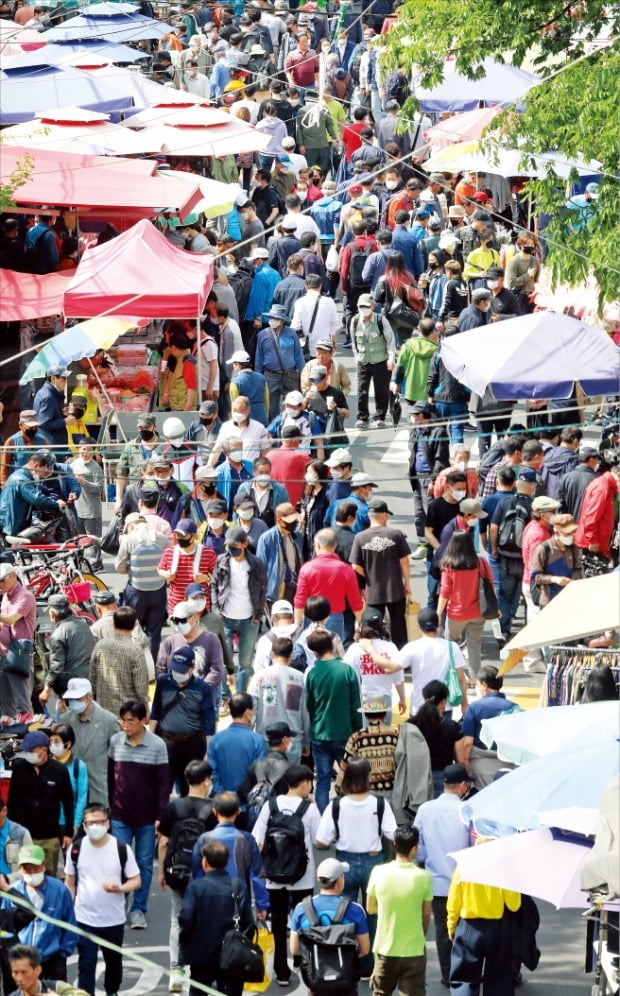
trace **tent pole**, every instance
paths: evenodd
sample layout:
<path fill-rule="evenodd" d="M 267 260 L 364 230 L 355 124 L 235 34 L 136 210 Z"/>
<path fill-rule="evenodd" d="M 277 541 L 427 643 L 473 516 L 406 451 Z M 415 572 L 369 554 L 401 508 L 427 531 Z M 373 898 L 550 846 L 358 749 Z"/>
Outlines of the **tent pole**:
<path fill-rule="evenodd" d="M 197 344 L 197 382 L 198 386 L 197 391 L 197 402 L 196 409 L 199 409 L 202 399 L 202 383 L 201 379 L 202 369 L 202 363 L 201 326 L 201 307 L 198 303 L 196 340 Z"/>

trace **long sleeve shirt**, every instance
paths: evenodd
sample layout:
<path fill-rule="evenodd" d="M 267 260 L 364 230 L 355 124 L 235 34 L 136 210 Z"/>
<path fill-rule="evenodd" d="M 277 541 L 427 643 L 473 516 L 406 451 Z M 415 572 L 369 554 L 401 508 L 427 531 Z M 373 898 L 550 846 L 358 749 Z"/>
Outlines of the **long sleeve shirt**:
<path fill-rule="evenodd" d="M 274 332 L 270 329 L 264 329 L 258 334 L 255 363 L 255 371 L 262 374 L 264 370 L 280 372 L 282 368 L 286 370 L 291 369 L 303 370 L 304 364 L 303 354 L 298 335 L 290 328 L 284 327 L 279 334 Z M 282 362 L 281 364 L 274 345 L 274 338 L 276 339 Z"/>
<path fill-rule="evenodd" d="M 169 800 L 168 753 L 163 740 L 146 730 L 142 739 L 137 745 L 131 743 L 123 731 L 112 737 L 109 749 L 109 788 L 112 818 L 134 826 L 152 825 L 163 815 Z"/>
<path fill-rule="evenodd" d="M 503 916 L 505 906 L 514 913 L 521 907 L 521 894 L 516 892 L 476 883 L 462 882 L 458 866 L 451 881 L 447 902 L 447 927 L 449 935 L 453 936 L 460 919 L 477 919 L 500 920 Z"/>
<path fill-rule="evenodd" d="M 348 606 L 353 612 L 361 610 L 363 606 L 356 575 L 350 565 L 343 563 L 335 553 L 321 553 L 304 564 L 300 570 L 294 604 L 297 609 L 302 608 L 309 597 L 329 591 L 330 603 L 332 613 L 343 612 Z"/>
<path fill-rule="evenodd" d="M 265 315 L 271 307 L 276 286 L 281 280 L 280 274 L 267 264 L 262 264 L 255 272 L 250 291 L 245 317 L 246 321 L 252 321 Z"/>

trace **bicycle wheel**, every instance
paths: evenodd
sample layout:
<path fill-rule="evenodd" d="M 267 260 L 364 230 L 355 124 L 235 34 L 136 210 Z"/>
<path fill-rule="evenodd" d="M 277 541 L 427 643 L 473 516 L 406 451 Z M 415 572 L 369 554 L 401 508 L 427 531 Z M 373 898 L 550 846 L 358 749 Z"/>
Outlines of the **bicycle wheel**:
<path fill-rule="evenodd" d="M 70 582 L 72 584 L 77 584 L 81 582 L 88 582 L 96 589 L 100 591 L 106 591 L 110 589 L 102 579 L 91 573 L 80 573 L 73 577 Z"/>

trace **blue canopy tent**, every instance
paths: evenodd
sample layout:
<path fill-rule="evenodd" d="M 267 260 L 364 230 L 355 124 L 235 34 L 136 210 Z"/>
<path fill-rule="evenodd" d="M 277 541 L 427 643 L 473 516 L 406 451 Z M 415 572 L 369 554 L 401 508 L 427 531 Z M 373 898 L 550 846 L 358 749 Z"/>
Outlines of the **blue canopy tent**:
<path fill-rule="evenodd" d="M 108 112 L 129 110 L 133 105 L 132 96 L 121 93 L 118 86 L 106 86 L 104 80 L 96 79 L 92 74 L 71 66 L 55 67 L 37 65 L 36 67 L 8 68 L 0 73 L 0 125 L 15 124 L 32 120 L 37 113 L 49 107 L 79 106 L 86 109 Z"/>
<path fill-rule="evenodd" d="M 53 67 L 75 64 L 77 58 L 83 59 L 85 65 L 97 65 L 105 63 L 124 64 L 132 63 L 148 57 L 147 53 L 133 49 L 128 46 L 102 40 L 91 39 L 78 42 L 52 43 L 32 52 L 26 52 L 12 59 L 7 68 L 14 69 L 19 69 L 44 66 Z"/>
<path fill-rule="evenodd" d="M 160 21 L 137 14 L 117 14 L 113 16 L 95 16 L 88 12 L 69 19 L 62 24 L 41 34 L 42 39 L 48 42 L 57 42 L 80 41 L 91 39 L 102 39 L 117 43 L 158 39 L 162 38 L 172 30 L 170 26 Z"/>
<path fill-rule="evenodd" d="M 483 105 L 495 104 L 508 105 L 518 101 L 527 91 L 540 82 L 540 77 L 511 65 L 498 63 L 486 57 L 483 61 L 484 74 L 480 79 L 471 80 L 455 71 L 451 63 L 446 64 L 444 81 L 428 90 L 414 84 L 414 93 L 424 112 L 469 111 Z"/>

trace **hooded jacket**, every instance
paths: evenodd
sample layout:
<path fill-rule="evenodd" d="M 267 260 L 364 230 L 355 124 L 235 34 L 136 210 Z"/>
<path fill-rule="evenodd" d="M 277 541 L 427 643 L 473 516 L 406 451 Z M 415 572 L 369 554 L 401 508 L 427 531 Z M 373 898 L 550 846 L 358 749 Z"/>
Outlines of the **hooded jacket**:
<path fill-rule="evenodd" d="M 562 477 L 577 466 L 578 460 L 578 452 L 561 445 L 558 445 L 545 454 L 542 472 L 542 479 L 546 494 L 552 498 L 556 498 Z"/>
<path fill-rule="evenodd" d="M 426 400 L 427 395 L 426 390 L 430 364 L 438 345 L 430 339 L 422 336 L 417 336 L 406 340 L 400 351 L 397 365 L 394 372 L 393 379 L 400 388 L 401 392 L 407 401 L 419 401 Z"/>

